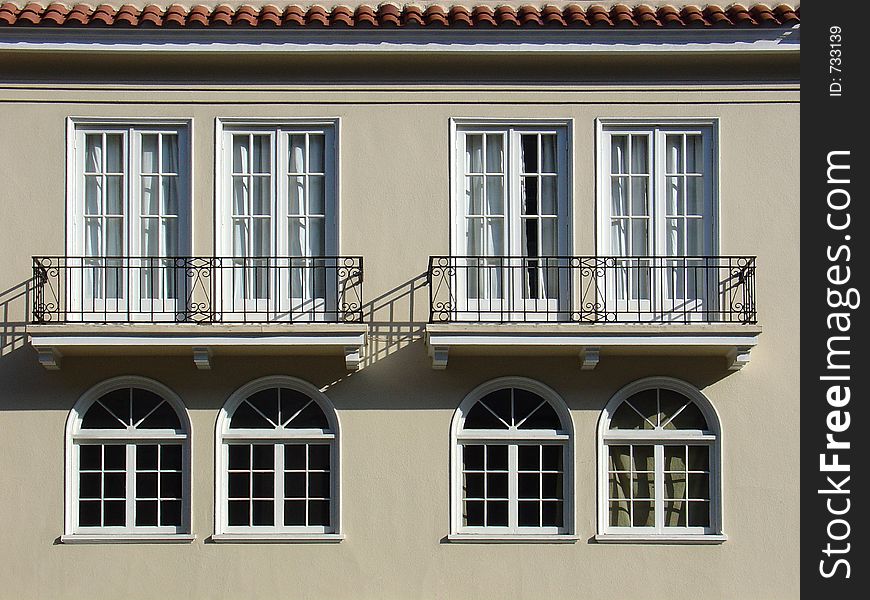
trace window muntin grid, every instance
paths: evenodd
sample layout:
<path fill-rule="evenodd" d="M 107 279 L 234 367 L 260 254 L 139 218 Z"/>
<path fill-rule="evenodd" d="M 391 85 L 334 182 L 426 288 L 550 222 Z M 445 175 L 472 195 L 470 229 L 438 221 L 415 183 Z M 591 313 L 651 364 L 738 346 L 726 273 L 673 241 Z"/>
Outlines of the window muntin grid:
<path fill-rule="evenodd" d="M 171 261 L 152 259 L 182 255 L 189 252 L 189 193 L 185 128 L 171 125 L 99 125 L 77 124 L 75 136 L 75 171 L 71 184 L 74 202 L 71 213 L 69 256 L 84 256 L 82 273 L 75 273 L 78 280 L 72 287 L 90 301 L 102 301 L 95 308 L 117 311 L 127 310 L 126 301 L 138 297 L 140 301 L 177 300 L 177 283 Z M 121 257 L 141 259 L 122 264 Z"/>
<path fill-rule="evenodd" d="M 337 529 L 337 492 L 335 442 L 336 437 L 332 417 L 327 415 L 320 401 L 306 391 L 283 385 L 258 387 L 235 401 L 222 426 L 222 445 L 224 513 L 219 526 L 223 532 L 233 534 L 302 534 L 335 533 Z"/>
<path fill-rule="evenodd" d="M 569 532 L 568 497 L 570 486 L 565 468 L 570 451 L 570 427 L 566 425 L 549 400 L 524 387 L 503 387 L 483 394 L 467 408 L 463 406 L 464 417 L 456 434 L 458 454 L 456 480 L 456 525 L 458 533 L 524 535 L 564 534 Z"/>
<path fill-rule="evenodd" d="M 716 425 L 710 421 L 712 413 L 701 406 L 700 401 L 679 390 L 679 386 L 636 386 L 636 391 L 621 400 L 610 412 L 604 438 L 603 528 L 605 532 L 647 534 L 651 535 L 714 534 L 720 531 L 718 467 L 718 435 Z"/>
<path fill-rule="evenodd" d="M 255 301 L 293 301 L 316 302 L 325 300 L 328 291 L 326 272 L 318 267 L 326 264 L 319 258 L 336 253 L 335 225 L 334 136 L 331 127 L 305 126 L 247 127 L 240 125 L 227 128 L 224 139 L 230 150 L 224 160 L 224 179 L 229 188 L 224 194 L 227 233 L 222 236 L 222 244 L 235 260 L 231 288 L 236 298 Z"/>
<path fill-rule="evenodd" d="M 178 413 L 175 404 L 151 389 L 129 385 L 114 388 L 79 402 L 84 406 L 74 408 L 69 440 L 72 458 L 69 476 L 69 533 L 100 535 L 151 534 L 176 534 L 189 532 L 188 436 L 185 419 Z"/>
<path fill-rule="evenodd" d="M 569 241 L 566 234 L 569 187 L 567 183 L 567 132 L 563 126 L 518 125 L 461 125 L 457 135 L 457 154 L 454 161 L 455 184 L 453 245 L 457 255 L 468 257 L 461 272 L 462 298 L 471 301 L 490 301 L 485 306 L 498 310 L 492 301 L 509 301 L 518 307 L 527 301 L 557 300 L 565 281 L 560 281 L 556 261 L 546 258 L 566 253 Z"/>

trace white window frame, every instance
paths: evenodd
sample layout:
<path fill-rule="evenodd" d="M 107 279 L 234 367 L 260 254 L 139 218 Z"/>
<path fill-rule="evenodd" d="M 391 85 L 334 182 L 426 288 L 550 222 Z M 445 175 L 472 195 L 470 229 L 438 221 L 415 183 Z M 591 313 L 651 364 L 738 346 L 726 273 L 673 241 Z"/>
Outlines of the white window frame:
<path fill-rule="evenodd" d="M 324 393 L 308 382 L 294 377 L 277 375 L 259 378 L 242 386 L 231 395 L 219 412 L 215 430 L 215 489 L 214 534 L 211 538 L 217 542 L 301 542 L 310 541 L 337 542 L 344 539 L 341 517 L 341 453 L 339 417 L 332 403 Z M 300 526 L 228 526 L 226 508 L 228 500 L 228 446 L 230 442 L 282 445 L 286 443 L 326 443 L 330 445 L 331 475 L 330 528 Z M 289 388 L 309 396 L 325 414 L 331 431 L 325 432 L 318 429 L 294 429 L 233 430 L 229 429 L 232 414 L 245 399 L 258 392 L 277 387 Z M 276 507 L 284 501 L 283 494 L 279 495 L 280 487 L 276 485 L 274 492 Z M 274 468 L 277 475 L 280 466 L 276 463 Z"/>
<path fill-rule="evenodd" d="M 143 256 L 139 250 L 141 238 L 140 165 L 133 157 L 139 154 L 141 133 L 173 133 L 178 136 L 179 190 L 178 256 L 189 256 L 194 248 L 193 229 L 194 217 L 193 196 L 193 118 L 114 118 L 68 117 L 66 121 L 66 257 L 84 256 L 84 194 L 80 184 L 83 173 L 80 167 L 84 149 L 78 146 L 86 133 L 121 133 L 124 137 L 125 210 L 124 239 L 124 255 L 129 259 Z M 166 302 L 159 299 L 142 299 L 138 291 L 138 277 L 135 282 L 125 285 L 129 296 L 115 300 L 116 310 L 97 310 L 95 314 L 99 316 L 106 312 L 108 318 L 130 314 L 131 320 L 136 320 L 136 314 L 150 315 L 150 302 Z M 74 284 L 82 275 L 80 268 L 68 269 L 67 305 L 78 311 L 84 299 L 77 297 L 74 292 L 80 287 Z M 175 315 L 164 306 L 159 310 L 166 313 L 166 320 L 175 320 Z M 183 310 L 187 298 L 176 298 L 177 310 Z M 124 272 L 124 281 L 132 277 L 131 272 Z M 72 265 L 78 267 L 84 264 Z"/>
<path fill-rule="evenodd" d="M 170 388 L 155 380 L 138 376 L 120 376 L 100 382 L 85 392 L 76 403 L 68 416 L 65 429 L 65 515 L 64 534 L 60 540 L 65 543 L 138 542 L 189 542 L 196 538 L 191 532 L 191 426 L 188 413 L 182 401 Z M 123 443 L 127 445 L 127 515 L 128 525 L 124 527 L 78 527 L 78 506 L 79 444 L 88 442 L 101 443 Z M 133 482 L 136 470 L 132 447 L 138 444 L 152 444 L 164 442 L 180 443 L 182 447 L 182 523 L 180 527 L 150 527 L 136 526 L 132 520 L 131 504 L 136 501 Z M 88 409 L 105 394 L 115 390 L 132 387 L 142 388 L 158 395 L 174 409 L 182 426 L 182 433 L 172 430 L 97 429 L 81 430 L 81 422 Z"/>
<path fill-rule="evenodd" d="M 574 460 L 574 425 L 569 409 L 556 391 L 540 382 L 524 377 L 509 376 L 490 380 L 478 386 L 466 396 L 454 413 L 451 424 L 450 441 L 450 519 L 448 541 L 459 542 L 574 542 L 579 538 L 575 535 Z M 465 527 L 462 523 L 463 481 L 462 444 L 469 441 L 483 443 L 489 442 L 509 446 L 509 460 L 516 464 L 516 453 L 510 450 L 525 442 L 532 443 L 557 444 L 563 446 L 563 526 L 559 532 L 536 532 L 534 527 Z M 467 414 L 477 402 L 488 394 L 506 388 L 518 388 L 534 393 L 546 400 L 553 407 L 564 428 L 556 433 L 546 430 L 462 430 Z M 516 467 L 512 471 L 514 479 L 509 474 L 509 514 L 515 513 L 516 497 Z"/>
<path fill-rule="evenodd" d="M 596 540 L 600 542 L 632 543 L 718 544 L 728 540 L 723 530 L 722 455 L 722 434 L 719 417 L 713 405 L 705 395 L 690 383 L 671 377 L 648 377 L 633 382 L 623 387 L 608 401 L 599 419 L 597 436 L 598 458 L 598 487 L 597 491 L 598 517 Z M 710 507 L 710 524 L 705 531 L 696 531 L 701 528 L 664 527 L 662 518 L 657 518 L 655 527 L 624 527 L 610 526 L 608 518 L 608 472 L 609 444 L 625 445 L 638 444 L 654 446 L 656 467 L 655 478 L 656 510 L 657 517 L 663 509 L 663 499 L 658 497 L 664 484 L 662 448 L 670 443 L 681 445 L 703 445 L 709 447 Z M 615 412 L 624 401 L 639 392 L 656 388 L 672 390 L 694 402 L 706 420 L 709 429 L 705 431 L 685 430 L 610 430 L 610 422 Z"/>
<path fill-rule="evenodd" d="M 706 190 L 712 195 L 707 201 L 710 221 L 708 229 L 709 238 L 708 251 L 714 256 L 720 253 L 719 217 L 720 207 L 720 156 L 719 137 L 720 121 L 718 117 L 690 118 L 597 118 L 595 123 L 596 129 L 596 178 L 597 248 L 599 256 L 611 256 L 610 245 L 610 196 L 609 175 L 610 133 L 649 133 L 655 145 L 655 135 L 666 133 L 700 133 L 709 137 L 710 153 L 707 164 L 709 176 Z M 650 191 L 652 205 L 651 220 L 654 224 L 650 231 L 651 237 L 659 237 L 659 226 L 655 222 L 664 202 L 664 156 L 659 152 L 654 154 L 651 175 L 653 179 Z M 659 241 L 651 241 L 654 248 L 659 246 Z"/>
<path fill-rule="evenodd" d="M 542 119 L 464 118 L 455 117 L 450 119 L 450 256 L 465 256 L 469 254 L 465 243 L 464 156 L 464 135 L 470 133 L 503 133 L 507 142 L 505 149 L 505 189 L 506 193 L 504 242 L 508 252 L 503 255 L 518 259 L 522 257 L 521 238 L 520 175 L 519 152 L 515 149 L 520 135 L 530 133 L 553 134 L 557 136 L 558 199 L 557 204 L 557 254 L 563 256 L 573 253 L 573 174 L 575 162 L 573 136 L 574 120 L 570 118 Z M 471 319 L 494 317 L 498 319 L 510 314 L 512 309 L 525 313 L 523 320 L 534 320 L 532 313 L 542 300 L 524 300 L 518 289 L 504 289 L 506 306 L 495 300 L 486 300 L 484 307 L 479 306 L 476 300 L 468 298 L 461 277 L 456 276 L 451 284 L 459 312 L 468 311 L 476 314 Z M 567 320 L 570 292 L 569 277 L 562 277 L 558 298 L 547 301 L 547 309 L 551 316 L 542 315 L 541 319 Z M 522 263 L 518 260 L 506 262 L 518 270 Z M 519 278 L 513 287 L 519 288 Z"/>
<path fill-rule="evenodd" d="M 341 235 L 339 214 L 340 206 L 340 119 L 336 117 L 324 118 L 232 118 L 215 118 L 215 138 L 216 142 L 215 163 L 215 252 L 217 257 L 228 258 L 233 257 L 232 202 L 231 174 L 232 170 L 232 149 L 226 142 L 235 133 L 269 134 L 272 138 L 273 192 L 276 205 L 286 196 L 286 183 L 278 166 L 284 162 L 278 155 L 279 149 L 283 147 L 283 138 L 289 133 L 321 133 L 325 135 L 324 164 L 326 170 L 325 187 L 325 207 L 324 233 L 325 256 L 339 256 Z M 276 315 L 283 310 L 271 291 L 267 300 L 234 298 L 231 284 L 227 277 L 225 282 L 218 282 L 219 297 L 235 307 L 235 312 L 229 306 L 223 310 L 224 314 L 232 316 L 237 313 L 243 317 L 245 310 Z M 284 228 L 278 225 L 281 215 L 277 213 L 273 215 L 271 255 L 274 259 L 276 249 L 287 242 L 287 234 L 278 235 Z M 336 292 L 327 286 L 327 311 L 334 310 Z M 294 320 L 308 320 L 303 308 L 302 315 L 296 313 Z M 219 280 L 230 264 L 224 261 Z M 309 320 L 316 320 L 316 316 L 312 314 Z"/>

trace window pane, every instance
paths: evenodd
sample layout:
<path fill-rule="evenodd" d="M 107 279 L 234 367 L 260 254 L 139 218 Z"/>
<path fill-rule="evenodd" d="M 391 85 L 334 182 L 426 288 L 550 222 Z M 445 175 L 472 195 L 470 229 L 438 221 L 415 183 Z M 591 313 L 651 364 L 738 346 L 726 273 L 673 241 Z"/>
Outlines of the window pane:
<path fill-rule="evenodd" d="M 648 140 L 647 136 L 641 135 L 633 135 L 631 138 L 631 173 L 636 174 L 645 173 L 649 173 L 648 162 Z"/>
<path fill-rule="evenodd" d="M 541 503 L 538 501 L 518 501 L 518 525 L 521 527 L 540 527 L 540 513 Z"/>
<path fill-rule="evenodd" d="M 484 180 L 483 176 L 470 176 L 466 178 L 466 214 L 471 215 L 476 215 L 483 214 L 483 192 Z"/>
<path fill-rule="evenodd" d="M 252 214 L 257 215 L 271 215 L 271 181 L 269 177 L 252 177 Z"/>
<path fill-rule="evenodd" d="M 323 498 L 327 499 L 331 497 L 330 488 L 330 473 L 313 472 L 309 472 L 308 477 L 308 498 Z"/>
<path fill-rule="evenodd" d="M 136 474 L 136 498 L 158 498 L 158 474 L 150 472 L 140 473 L 142 472 Z"/>
<path fill-rule="evenodd" d="M 249 515 L 250 505 L 248 500 L 244 500 L 240 501 L 228 501 L 228 526 L 247 526 L 250 524 L 249 519 Z"/>
<path fill-rule="evenodd" d="M 628 137 L 624 135 L 613 135 L 611 138 L 611 174 L 624 174 L 628 173 L 628 154 L 627 150 L 628 142 Z"/>
<path fill-rule="evenodd" d="M 688 177 L 685 181 L 685 210 L 686 214 L 703 216 L 705 214 L 704 181 L 702 177 Z"/>
<path fill-rule="evenodd" d="M 687 502 L 680 500 L 678 501 L 666 501 L 664 505 L 665 514 L 664 517 L 664 525 L 667 527 L 686 527 L 687 521 Z"/>
<path fill-rule="evenodd" d="M 305 172 L 305 138 L 304 134 L 290 135 L 288 172 L 296 174 Z"/>
<path fill-rule="evenodd" d="M 270 173 L 271 155 L 271 141 L 269 136 L 265 135 L 253 135 L 252 157 L 253 161 L 252 173 Z"/>
<path fill-rule="evenodd" d="M 488 471 L 497 470 L 502 470 L 506 471 L 508 467 L 508 445 L 496 445 L 490 444 L 486 446 L 486 467 Z"/>
<path fill-rule="evenodd" d="M 632 526 L 637 527 L 651 527 L 655 526 L 654 502 L 650 501 L 634 501 L 632 504 Z"/>
<path fill-rule="evenodd" d="M 284 501 L 284 526 L 306 526 L 305 510 L 307 501 L 301 500 L 299 501 Z"/>
<path fill-rule="evenodd" d="M 162 173 L 179 173 L 178 154 L 178 136 L 174 134 L 162 134 Z"/>
<path fill-rule="evenodd" d="M 158 134 L 143 134 L 141 137 L 141 171 L 143 174 L 158 173 Z"/>
<path fill-rule="evenodd" d="M 123 206 L 123 176 L 106 176 L 106 214 L 113 215 L 123 215 L 124 211 Z"/>
<path fill-rule="evenodd" d="M 325 215 L 325 176 L 309 176 L 309 199 L 308 214 L 315 215 Z"/>
<path fill-rule="evenodd" d="M 546 215 L 556 215 L 558 210 L 557 205 L 558 195 L 558 179 L 555 177 L 541 177 L 541 202 L 540 213 Z"/>
<path fill-rule="evenodd" d="M 709 471 L 709 448 L 706 446 L 688 446 L 688 469 L 692 471 Z"/>
<path fill-rule="evenodd" d="M 466 173 L 479 173 L 483 172 L 483 161 L 482 157 L 483 151 L 483 136 L 479 134 L 469 134 L 465 136 L 466 156 L 465 160 L 466 168 Z"/>
<path fill-rule="evenodd" d="M 330 471 L 330 446 L 326 444 L 312 444 L 308 446 L 308 470 L 317 470 Z"/>
<path fill-rule="evenodd" d="M 655 469 L 654 450 L 654 446 L 650 445 L 632 445 L 633 463 L 633 471 L 640 471 L 653 472 Z"/>
<path fill-rule="evenodd" d="M 164 176 L 162 179 L 162 195 L 163 205 L 162 207 L 164 215 L 179 215 L 179 203 L 178 198 L 179 194 L 178 187 L 178 178 L 175 176 Z"/>
<path fill-rule="evenodd" d="M 615 177 L 611 179 L 611 214 L 615 216 L 629 215 L 628 193 L 629 177 Z"/>
<path fill-rule="evenodd" d="M 163 402 L 152 412 L 139 423 L 137 429 L 166 429 L 181 430 L 182 426 L 178 415 L 172 407 L 167 402 Z"/>
<path fill-rule="evenodd" d="M 492 501 L 486 503 L 486 508 L 487 512 L 486 519 L 486 526 L 508 526 L 508 501 Z"/>
<path fill-rule="evenodd" d="M 630 501 L 611 501 L 609 504 L 609 525 L 617 527 L 626 527 L 631 526 L 630 509 Z"/>
<path fill-rule="evenodd" d="M 484 525 L 484 501 L 466 501 L 464 504 L 464 512 L 463 516 L 465 526 L 475 527 Z"/>
<path fill-rule="evenodd" d="M 108 527 L 111 526 L 126 526 L 126 502 L 123 500 L 103 501 L 103 510 L 104 512 L 103 525 Z"/>
<path fill-rule="evenodd" d="M 502 176 L 488 176 L 486 179 L 486 196 L 487 200 L 486 209 L 489 215 L 504 215 L 504 189 Z"/>
<path fill-rule="evenodd" d="M 683 173 L 682 135 L 666 135 L 666 169 L 668 174 L 674 174 Z"/>
<path fill-rule="evenodd" d="M 649 208 L 648 185 L 650 180 L 646 177 L 631 177 L 631 214 L 634 216 L 646 216 L 650 214 Z"/>
<path fill-rule="evenodd" d="M 79 445 L 79 464 L 81 470 L 100 470 L 102 463 L 102 446 L 94 444 Z"/>
<path fill-rule="evenodd" d="M 249 136 L 246 134 L 232 135 L 232 144 L 233 146 L 232 153 L 233 158 L 232 173 L 249 173 Z"/>
<path fill-rule="evenodd" d="M 695 173 L 702 174 L 704 170 L 703 143 L 702 135 L 685 135 L 686 145 L 686 167 L 685 171 L 688 173 Z"/>
<path fill-rule="evenodd" d="M 285 498 L 305 498 L 306 494 L 306 474 L 303 472 L 288 472 L 284 474 L 284 492 Z"/>
<path fill-rule="evenodd" d="M 467 444 L 462 446 L 463 450 L 463 462 L 465 470 L 484 470 L 484 445 L 473 445 Z"/>
<path fill-rule="evenodd" d="M 689 502 L 688 505 L 689 512 L 688 517 L 688 523 L 690 527 L 709 527 L 710 525 L 709 502 Z"/>
<path fill-rule="evenodd" d="M 123 164 L 123 136 L 119 134 L 106 134 L 106 173 L 121 173 L 124 171 Z"/>
<path fill-rule="evenodd" d="M 507 499 L 508 495 L 508 473 L 487 473 L 485 482 L 486 486 L 486 497 L 490 499 L 494 498 L 499 499 Z"/>
<path fill-rule="evenodd" d="M 85 176 L 85 214 L 94 215 L 99 215 L 102 211 L 102 176 Z"/>
<path fill-rule="evenodd" d="M 248 445 L 233 444 L 228 446 L 228 463 L 229 469 L 248 469 L 250 465 L 250 446 Z"/>
<path fill-rule="evenodd" d="M 135 449 L 136 459 L 136 466 L 137 470 L 156 470 L 158 466 L 158 446 L 155 444 L 138 444 Z"/>
<path fill-rule="evenodd" d="M 465 473 L 463 477 L 464 483 L 463 493 L 465 498 L 484 498 L 485 494 L 484 487 L 484 474 L 480 473 Z"/>
<path fill-rule="evenodd" d="M 250 485 L 250 473 L 228 473 L 228 498 L 249 498 L 251 494 Z"/>
<path fill-rule="evenodd" d="M 503 136 L 499 134 L 488 134 L 486 137 L 486 171 L 489 173 L 502 173 L 504 161 L 503 158 Z"/>
<path fill-rule="evenodd" d="M 549 134 L 541 134 L 541 148 L 542 160 L 541 173 L 557 173 L 557 146 L 556 144 L 557 136 Z"/>
<path fill-rule="evenodd" d="M 136 515 L 135 522 L 136 526 L 158 526 L 158 500 L 137 500 L 135 503 L 135 511 Z"/>
<path fill-rule="evenodd" d="M 536 499 L 540 498 L 541 489 L 540 491 L 541 475 L 538 473 L 520 473 L 518 476 L 518 498 L 532 498 Z"/>
<path fill-rule="evenodd" d="M 321 526 L 328 527 L 330 524 L 330 502 L 327 500 L 312 500 L 308 502 L 308 509 L 309 513 L 308 518 L 308 526 Z"/>
<path fill-rule="evenodd" d="M 309 172 L 314 173 L 325 173 L 325 155 L 324 136 L 321 134 L 309 134 L 309 159 L 310 161 Z"/>
<path fill-rule="evenodd" d="M 85 173 L 101 173 L 103 164 L 102 134 L 85 134 Z"/>
<path fill-rule="evenodd" d="M 538 138 L 537 134 L 525 134 L 521 136 L 521 164 L 523 173 L 538 173 Z"/>
<path fill-rule="evenodd" d="M 161 526 L 181 526 L 182 500 L 164 500 L 160 502 L 160 513 L 161 511 L 160 522 Z"/>
<path fill-rule="evenodd" d="M 272 526 L 274 523 L 274 500 L 252 500 L 252 517 L 251 521 L 253 526 Z"/>
<path fill-rule="evenodd" d="M 542 503 L 542 525 L 546 527 L 563 527 L 563 502 L 559 501 L 546 501 Z"/>
<path fill-rule="evenodd" d="M 101 501 L 81 501 L 79 504 L 79 525 L 83 527 L 99 527 L 101 524 Z"/>
<path fill-rule="evenodd" d="M 102 497 L 102 477 L 100 473 L 81 473 L 79 477 L 79 497 L 83 499 L 98 499 Z"/>
<path fill-rule="evenodd" d="M 182 476 L 180 472 L 161 472 L 160 477 L 160 492 L 161 498 L 180 498 L 182 495 Z"/>

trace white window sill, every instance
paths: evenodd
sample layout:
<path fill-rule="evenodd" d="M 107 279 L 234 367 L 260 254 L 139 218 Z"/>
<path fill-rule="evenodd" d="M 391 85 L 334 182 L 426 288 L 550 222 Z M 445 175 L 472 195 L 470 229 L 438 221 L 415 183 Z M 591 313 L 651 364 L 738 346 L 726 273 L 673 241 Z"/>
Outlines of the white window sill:
<path fill-rule="evenodd" d="M 110 544 L 133 543 L 191 543 L 196 539 L 196 535 L 190 534 L 69 534 L 60 536 L 60 542 L 64 544 Z"/>
<path fill-rule="evenodd" d="M 289 534 L 271 533 L 265 534 L 229 533 L 223 533 L 221 534 L 215 534 L 210 537 L 210 541 L 217 543 L 304 543 L 308 542 L 331 543 L 337 543 L 345 539 L 345 535 L 336 533 L 300 534 Z"/>
<path fill-rule="evenodd" d="M 707 535 L 701 534 L 693 535 L 689 534 L 679 535 L 623 534 L 598 534 L 594 538 L 597 543 L 638 544 L 674 544 L 697 545 L 712 545 L 721 544 L 727 541 L 727 536 L 723 534 L 713 534 Z"/>
<path fill-rule="evenodd" d="M 482 534 L 463 534 L 451 534 L 447 536 L 447 541 L 453 543 L 574 543 L 578 541 L 579 537 L 574 535 L 560 534 L 504 534 L 500 535 Z"/>

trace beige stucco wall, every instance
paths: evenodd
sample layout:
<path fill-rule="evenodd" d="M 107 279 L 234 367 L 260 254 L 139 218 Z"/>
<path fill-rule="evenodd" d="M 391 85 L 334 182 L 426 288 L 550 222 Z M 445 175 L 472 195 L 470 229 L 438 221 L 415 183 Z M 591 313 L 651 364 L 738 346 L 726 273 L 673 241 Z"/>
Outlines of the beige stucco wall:
<path fill-rule="evenodd" d="M 704 84 L 650 83 L 491 85 L 432 83 L 187 85 L 14 82 L 0 84 L 0 257 L 0 313 L 3 317 L 0 363 L 0 598 L 254 598 L 480 598 L 505 597 L 792 598 L 798 594 L 798 332 L 799 111 L 797 86 L 785 82 Z M 214 124 L 217 117 L 340 117 L 340 251 L 365 256 L 366 320 L 372 324 L 365 368 L 349 375 L 339 357 L 217 357 L 211 371 L 197 371 L 189 357 L 67 358 L 59 372 L 43 371 L 24 335 L 30 256 L 64 253 L 65 119 L 70 116 L 121 117 L 187 117 L 193 119 L 194 252 L 211 254 L 214 226 Z M 594 254 L 594 127 L 597 116 L 716 117 L 720 119 L 720 253 L 758 255 L 758 309 L 764 332 L 747 368 L 729 374 L 722 358 L 614 357 L 585 373 L 571 357 L 451 358 L 447 371 L 432 371 L 421 335 L 428 311 L 421 279 L 429 255 L 449 253 L 449 121 L 450 117 L 557 118 L 573 119 L 573 222 L 575 253 Z M 63 530 L 64 423 L 71 407 L 86 388 L 121 373 L 154 377 L 178 393 L 189 409 L 193 427 L 193 544 L 68 545 L 56 543 Z M 342 427 L 343 523 L 347 538 L 339 544 L 215 544 L 204 542 L 213 532 L 214 428 L 217 412 L 232 391 L 252 379 L 269 374 L 292 374 L 323 388 L 337 408 Z M 595 431 L 601 409 L 613 393 L 628 382 L 647 375 L 670 375 L 700 386 L 719 413 L 723 428 L 724 528 L 730 540 L 719 546 L 610 545 L 590 543 L 595 532 Z M 499 375 L 529 376 L 554 388 L 570 407 L 576 431 L 575 494 L 577 544 L 447 544 L 449 423 L 457 405 L 476 385 Z"/>

